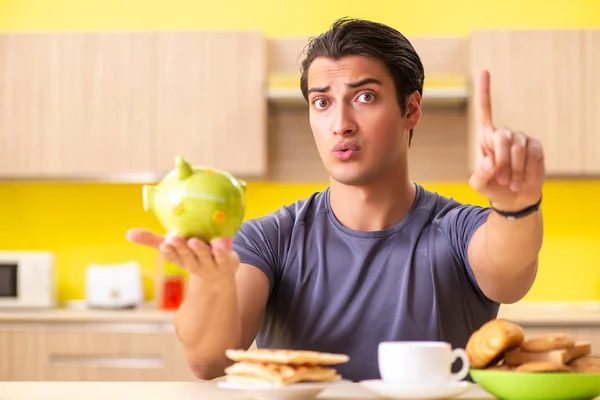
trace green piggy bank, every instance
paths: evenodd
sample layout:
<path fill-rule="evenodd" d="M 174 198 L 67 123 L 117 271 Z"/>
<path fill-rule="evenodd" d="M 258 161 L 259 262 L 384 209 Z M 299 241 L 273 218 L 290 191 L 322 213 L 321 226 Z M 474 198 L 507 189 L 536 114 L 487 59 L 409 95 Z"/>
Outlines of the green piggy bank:
<path fill-rule="evenodd" d="M 156 186 L 148 185 L 143 185 L 143 200 L 144 210 L 152 212 L 168 233 L 183 237 L 195 237 L 208 242 L 216 239 L 231 238 L 237 232 L 243 221 L 245 210 L 245 182 L 237 179 L 225 171 L 204 167 L 193 167 L 181 157 L 176 157 L 176 168 L 172 171 Z"/>

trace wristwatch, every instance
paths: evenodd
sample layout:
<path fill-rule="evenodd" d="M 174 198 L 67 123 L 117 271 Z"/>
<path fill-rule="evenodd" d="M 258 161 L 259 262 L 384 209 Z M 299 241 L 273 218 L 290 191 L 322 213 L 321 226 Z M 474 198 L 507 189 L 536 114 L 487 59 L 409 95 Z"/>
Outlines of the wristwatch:
<path fill-rule="evenodd" d="M 490 208 L 497 213 L 503 216 L 507 219 L 512 220 L 519 219 L 527 216 L 539 210 L 541 205 L 542 198 L 540 196 L 540 200 L 535 204 L 521 210 L 515 211 L 505 211 L 499 210 L 490 205 Z"/>

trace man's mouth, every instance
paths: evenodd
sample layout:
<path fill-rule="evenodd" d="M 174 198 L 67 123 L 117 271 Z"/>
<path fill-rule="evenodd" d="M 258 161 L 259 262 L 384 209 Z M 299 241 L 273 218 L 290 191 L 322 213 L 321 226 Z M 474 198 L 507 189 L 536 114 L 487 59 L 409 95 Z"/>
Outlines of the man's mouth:
<path fill-rule="evenodd" d="M 334 146 L 333 151 L 334 155 L 340 160 L 344 161 L 348 160 L 358 152 L 361 148 L 356 143 L 351 141 L 340 143 Z"/>

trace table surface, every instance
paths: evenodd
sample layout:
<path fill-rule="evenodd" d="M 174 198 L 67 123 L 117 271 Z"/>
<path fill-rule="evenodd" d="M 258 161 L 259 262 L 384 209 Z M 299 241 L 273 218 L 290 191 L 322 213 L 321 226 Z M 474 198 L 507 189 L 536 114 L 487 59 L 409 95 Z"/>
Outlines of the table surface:
<path fill-rule="evenodd" d="M 218 400 L 242 400 L 253 399 L 243 392 L 222 389 L 218 388 L 216 382 L 199 381 L 197 382 L 0 382 L 0 400 L 144 400 L 199 400 L 203 399 Z M 326 390 L 317 396 L 317 400 L 363 400 L 379 398 L 357 383 L 351 383 Z M 473 384 L 473 388 L 455 399 L 484 400 L 495 399 L 477 386 Z"/>

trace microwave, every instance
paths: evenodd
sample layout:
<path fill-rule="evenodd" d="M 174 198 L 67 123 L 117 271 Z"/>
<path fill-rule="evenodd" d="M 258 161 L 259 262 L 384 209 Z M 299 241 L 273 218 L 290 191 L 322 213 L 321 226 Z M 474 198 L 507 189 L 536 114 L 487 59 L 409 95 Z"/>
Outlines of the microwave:
<path fill-rule="evenodd" d="M 56 290 L 54 276 L 54 258 L 52 253 L 43 251 L 0 251 L 0 308 L 8 309 L 13 308 L 52 308 L 56 306 Z"/>

